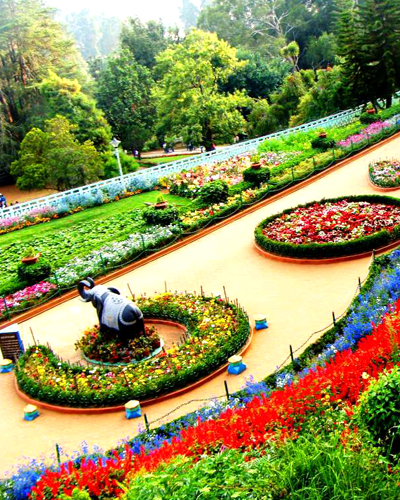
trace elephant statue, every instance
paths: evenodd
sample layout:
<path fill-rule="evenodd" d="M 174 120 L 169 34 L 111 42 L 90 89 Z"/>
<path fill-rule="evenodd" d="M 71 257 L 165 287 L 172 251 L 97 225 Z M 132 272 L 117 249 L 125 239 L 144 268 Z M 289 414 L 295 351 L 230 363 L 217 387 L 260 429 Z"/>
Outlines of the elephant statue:
<path fill-rule="evenodd" d="M 127 345 L 129 341 L 139 337 L 145 333 L 145 330 L 142 312 L 133 302 L 121 296 L 118 289 L 101 285 L 96 285 L 92 278 L 87 278 L 78 284 L 78 290 L 81 297 L 84 302 L 92 302 L 93 306 L 96 308 L 101 331 L 106 332 L 112 332 L 116 334 L 123 345 Z"/>

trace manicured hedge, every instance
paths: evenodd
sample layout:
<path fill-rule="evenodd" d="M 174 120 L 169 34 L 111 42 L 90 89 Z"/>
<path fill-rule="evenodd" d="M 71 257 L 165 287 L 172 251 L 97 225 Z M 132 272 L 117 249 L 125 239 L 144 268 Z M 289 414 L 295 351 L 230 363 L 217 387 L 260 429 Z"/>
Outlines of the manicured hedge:
<path fill-rule="evenodd" d="M 263 234 L 263 230 L 269 223 L 285 214 L 292 212 L 295 208 L 304 208 L 312 205 L 317 202 L 315 201 L 292 208 L 287 209 L 280 213 L 269 217 L 263 220 L 255 229 L 255 240 L 258 246 L 271 254 L 298 259 L 327 259 L 353 255 L 379 249 L 392 243 L 400 239 L 400 226 L 395 227 L 393 231 L 389 232 L 385 230 L 380 231 L 368 236 L 340 243 L 326 243 L 296 244 L 276 241 L 268 238 Z M 359 195 L 357 196 L 347 196 L 320 200 L 320 203 L 335 202 L 346 200 L 350 202 L 357 202 L 365 201 L 371 203 L 378 203 L 400 207 L 400 200 L 393 197 L 378 195 Z"/>

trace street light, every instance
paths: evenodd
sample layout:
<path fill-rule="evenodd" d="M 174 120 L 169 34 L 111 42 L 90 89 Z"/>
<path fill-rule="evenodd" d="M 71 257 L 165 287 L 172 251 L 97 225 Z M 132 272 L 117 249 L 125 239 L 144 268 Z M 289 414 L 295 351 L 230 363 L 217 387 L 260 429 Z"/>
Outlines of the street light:
<path fill-rule="evenodd" d="M 121 183 L 123 187 L 124 191 L 126 191 L 125 181 L 123 177 L 123 174 L 120 159 L 119 153 L 119 149 L 118 147 L 121 141 L 118 140 L 114 137 L 112 141 L 111 140 L 111 144 L 114 148 L 114 153 L 117 159 L 120 177 L 121 179 Z"/>

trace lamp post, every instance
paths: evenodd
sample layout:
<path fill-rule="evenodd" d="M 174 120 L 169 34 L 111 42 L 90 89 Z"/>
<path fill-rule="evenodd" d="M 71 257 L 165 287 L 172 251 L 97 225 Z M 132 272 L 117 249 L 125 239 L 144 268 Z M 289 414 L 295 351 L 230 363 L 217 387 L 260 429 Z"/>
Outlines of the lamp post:
<path fill-rule="evenodd" d="M 125 181 L 123 177 L 123 174 L 120 159 L 119 152 L 119 148 L 120 141 L 118 140 L 114 137 L 112 141 L 111 140 L 111 144 L 114 148 L 114 153 L 117 159 L 119 171 L 119 174 L 121 179 L 121 183 L 124 191 L 126 191 Z"/>

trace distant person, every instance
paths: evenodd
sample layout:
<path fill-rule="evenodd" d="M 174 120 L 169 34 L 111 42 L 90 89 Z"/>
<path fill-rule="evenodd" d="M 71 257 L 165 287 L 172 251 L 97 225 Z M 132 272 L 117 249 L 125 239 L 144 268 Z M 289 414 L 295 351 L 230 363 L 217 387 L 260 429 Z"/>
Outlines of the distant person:
<path fill-rule="evenodd" d="M 211 147 L 211 151 L 215 151 L 216 150 L 216 146 L 215 143 L 212 143 Z"/>
<path fill-rule="evenodd" d="M 6 198 L 1 192 L 0 194 L 0 208 L 6 208 L 7 206 Z"/>
<path fill-rule="evenodd" d="M 165 153 L 168 153 L 167 144 L 164 142 L 162 146 Z"/>
<path fill-rule="evenodd" d="M 201 145 L 200 148 L 201 153 L 205 152 L 204 151 L 204 146 Z"/>
<path fill-rule="evenodd" d="M 133 155 L 136 159 L 138 156 L 138 152 L 135 148 L 133 151 Z"/>

